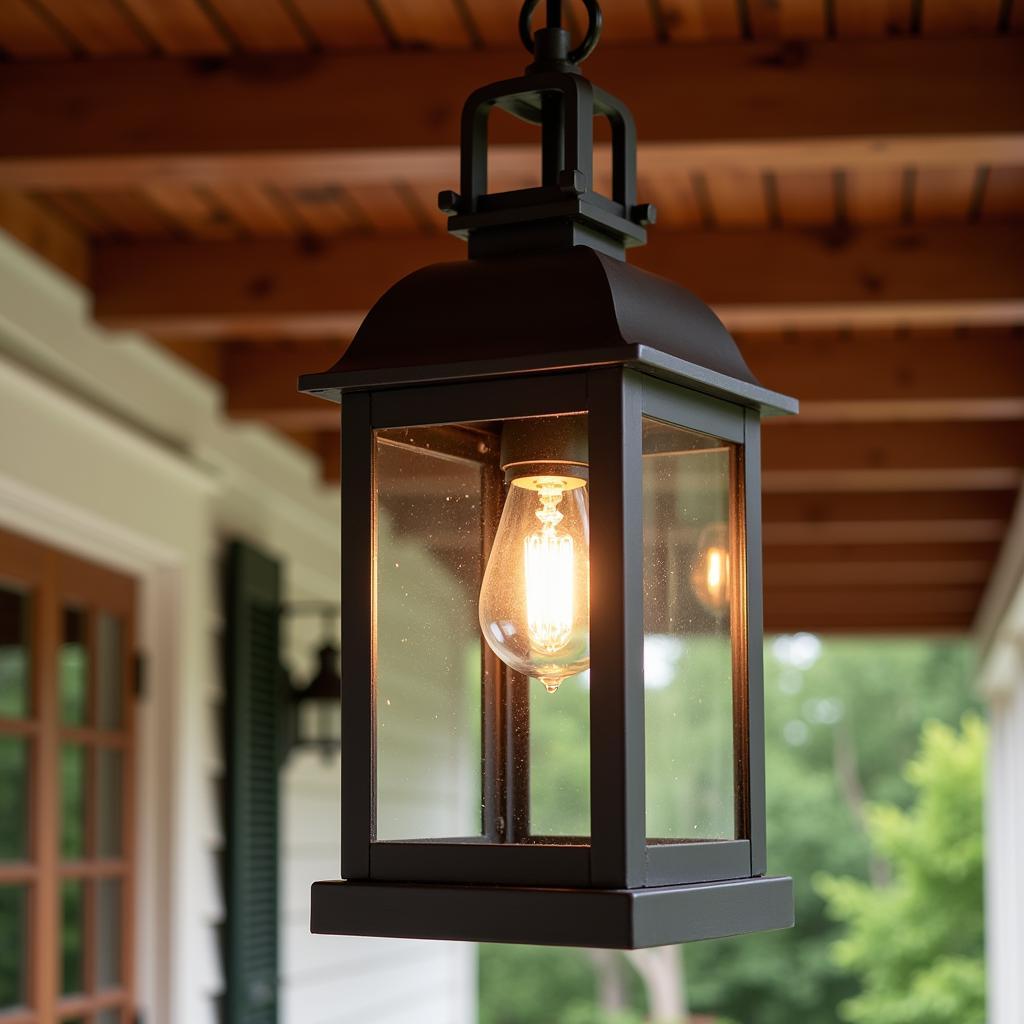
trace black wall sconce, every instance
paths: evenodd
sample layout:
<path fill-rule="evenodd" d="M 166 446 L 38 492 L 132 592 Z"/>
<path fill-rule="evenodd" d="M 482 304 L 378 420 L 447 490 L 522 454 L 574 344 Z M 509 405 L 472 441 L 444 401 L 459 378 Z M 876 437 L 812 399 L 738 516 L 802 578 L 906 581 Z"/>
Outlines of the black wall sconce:
<path fill-rule="evenodd" d="M 284 691 L 285 721 L 283 751 L 285 755 L 296 749 L 318 749 L 327 760 L 339 751 L 341 743 L 341 707 L 340 703 L 341 681 L 339 671 L 339 650 L 331 637 L 332 625 L 338 621 L 339 609 L 336 604 L 320 602 L 297 602 L 282 607 L 279 614 L 284 618 L 319 616 L 323 626 L 321 645 L 317 652 L 317 667 L 311 679 L 304 685 L 296 681 L 282 664 L 281 672 Z"/>
<path fill-rule="evenodd" d="M 452 232 L 468 240 L 469 260 L 427 266 L 394 285 L 369 312 L 347 353 L 329 371 L 302 377 L 301 390 L 342 404 L 342 879 L 313 885 L 311 924 L 313 932 L 632 948 L 786 927 L 793 922 L 791 879 L 766 874 L 759 418 L 797 410 L 796 401 L 761 388 L 713 311 L 687 291 L 626 264 L 626 249 L 644 243 L 655 208 L 636 202 L 636 138 L 628 108 L 581 76 L 578 66 L 596 44 L 602 19 L 593 0 L 586 39 L 573 51 L 554 0 L 545 27 L 531 35 L 528 21 L 538 2 L 527 0 L 519 29 L 534 59 L 524 76 L 484 87 L 468 98 L 462 117 L 461 190 L 438 197 Z M 537 749 L 542 716 L 559 716 L 575 693 L 587 701 L 589 766 L 585 789 L 564 804 L 563 821 L 541 818 L 535 792 L 548 767 Z M 540 185 L 509 192 L 487 192 L 487 123 L 496 107 L 541 129 Z M 659 647 L 700 652 L 679 681 L 687 703 L 677 717 L 658 714 L 659 675 L 644 659 Z M 593 190 L 593 119 L 612 125 L 612 195 Z M 420 813 L 428 801 L 440 807 L 436 821 Z"/>

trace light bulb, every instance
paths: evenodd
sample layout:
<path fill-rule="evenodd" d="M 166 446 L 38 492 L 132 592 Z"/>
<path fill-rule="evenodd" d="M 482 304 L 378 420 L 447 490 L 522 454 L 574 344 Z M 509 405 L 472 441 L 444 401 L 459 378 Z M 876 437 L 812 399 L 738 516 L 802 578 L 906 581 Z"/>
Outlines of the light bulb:
<path fill-rule="evenodd" d="M 725 524 L 717 523 L 705 528 L 699 537 L 697 555 L 691 576 L 693 589 L 700 603 L 713 614 L 719 615 L 728 607 L 730 599 L 730 585 L 731 563 L 727 530 Z"/>
<path fill-rule="evenodd" d="M 563 679 L 583 671 L 589 666 L 589 528 L 586 479 L 572 475 L 573 466 L 545 465 L 545 474 L 513 477 L 483 578 L 479 604 L 479 620 L 485 640 L 497 656 L 514 671 L 540 679 L 548 692 L 555 692 Z M 568 472 L 556 475 L 551 471 L 562 467 Z"/>

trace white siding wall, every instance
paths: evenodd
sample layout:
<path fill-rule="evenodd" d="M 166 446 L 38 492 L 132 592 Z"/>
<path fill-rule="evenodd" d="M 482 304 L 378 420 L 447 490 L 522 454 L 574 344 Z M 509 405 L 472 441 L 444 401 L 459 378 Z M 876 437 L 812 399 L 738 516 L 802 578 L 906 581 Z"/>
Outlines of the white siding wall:
<path fill-rule="evenodd" d="M 337 500 L 320 486 L 314 460 L 259 428 L 229 423 L 221 413 L 221 393 L 138 336 L 111 336 L 89 324 L 85 294 L 12 242 L 0 236 L 0 524 L 137 575 L 141 583 L 140 638 L 150 657 L 151 690 L 139 709 L 139 845 L 138 978 L 140 1007 L 151 1024 L 213 1024 L 223 983 L 216 931 L 224 913 L 215 860 L 224 839 L 215 783 L 222 770 L 218 725 L 222 691 L 217 664 L 221 620 L 217 566 L 225 536 L 242 535 L 283 559 L 290 598 L 331 598 L 337 593 Z M 304 754 L 292 758 L 283 781 L 283 1001 L 285 1023 L 468 1024 L 475 1016 L 474 950 L 469 946 L 310 937 L 307 922 L 309 881 L 338 875 L 338 767 Z"/>
<path fill-rule="evenodd" d="M 986 799 L 986 960 L 988 979 L 988 1021 L 992 1024 L 1020 1024 L 1024 1019 L 1024 882 L 1021 871 L 1024 862 L 1024 495 L 1022 491 L 975 626 L 982 653 L 978 686 L 988 702 L 990 729 Z"/>

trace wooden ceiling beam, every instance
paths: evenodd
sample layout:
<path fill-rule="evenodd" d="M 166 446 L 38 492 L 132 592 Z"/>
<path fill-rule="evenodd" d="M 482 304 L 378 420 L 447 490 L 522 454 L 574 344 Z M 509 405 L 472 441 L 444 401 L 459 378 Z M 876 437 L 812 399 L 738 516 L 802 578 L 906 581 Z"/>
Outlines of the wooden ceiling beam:
<path fill-rule="evenodd" d="M 24 188 L 113 188 L 165 182 L 378 182 L 382 177 L 455 185 L 459 111 L 467 94 L 484 83 L 519 73 L 526 59 L 522 51 L 253 57 L 197 60 L 134 57 L 116 61 L 23 62 L 0 65 L 0 185 Z M 702 44 L 680 47 L 649 44 L 601 48 L 587 66 L 588 75 L 631 105 L 641 132 L 641 173 L 679 173 L 718 166 L 753 168 L 1019 164 L 1024 156 L 1024 110 L 1018 100 L 1022 78 L 1021 41 L 1016 37 Z M 523 131 L 511 129 L 490 160 L 496 181 L 536 174 L 536 156 Z"/>
<path fill-rule="evenodd" d="M 771 423 L 770 430 L 783 430 L 812 422 L 852 423 L 889 422 L 894 430 L 906 421 L 1008 421 L 1024 419 L 1024 339 L 1009 330 L 978 335 L 936 334 L 897 336 L 855 335 L 847 339 L 814 335 L 741 339 L 741 347 L 753 371 L 764 384 L 801 399 L 801 416 Z M 260 419 L 287 429 L 334 429 L 339 421 L 336 407 L 300 394 L 294 389 L 298 374 L 328 367 L 343 353 L 343 342 L 311 342 L 278 345 L 271 342 L 234 342 L 218 346 L 192 340 L 184 345 L 192 349 L 217 349 L 230 412 L 238 418 Z"/>
<path fill-rule="evenodd" d="M 1024 322 L 1024 234 L 1013 224 L 944 225 L 895 229 L 875 228 L 844 232 L 803 230 L 652 232 L 652 243 L 630 257 L 639 266 L 685 285 L 711 305 L 730 329 L 769 330 L 893 326 L 1007 325 Z M 178 337 L 351 336 L 368 307 L 397 279 L 428 263 L 463 258 L 465 246 L 446 236 L 363 237 L 314 244 L 275 240 L 216 242 L 158 241 L 98 243 L 93 256 L 95 316 L 104 325 Z"/>

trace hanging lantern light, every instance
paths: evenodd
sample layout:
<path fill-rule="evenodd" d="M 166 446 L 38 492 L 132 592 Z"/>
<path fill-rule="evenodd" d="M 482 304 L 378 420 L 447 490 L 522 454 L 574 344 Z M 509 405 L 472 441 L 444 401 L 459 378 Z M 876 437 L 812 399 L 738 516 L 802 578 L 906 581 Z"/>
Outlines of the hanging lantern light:
<path fill-rule="evenodd" d="M 303 376 L 301 390 L 342 404 L 342 878 L 312 886 L 313 932 L 632 948 L 789 926 L 793 920 L 791 879 L 766 876 L 759 436 L 761 415 L 795 412 L 796 402 L 760 387 L 719 319 L 691 293 L 625 263 L 626 249 L 644 243 L 655 209 L 635 201 L 635 128 L 626 106 L 582 77 L 578 66 L 597 43 L 602 16 L 591 0 L 586 38 L 574 51 L 560 21 L 560 3 L 548 2 L 548 25 L 530 34 L 531 0 L 520 17 L 520 33 L 535 59 L 524 76 L 484 87 L 468 98 L 462 117 L 461 190 L 439 196 L 451 232 L 468 240 L 469 260 L 425 267 L 395 284 L 370 311 L 347 352 L 330 371 Z M 540 186 L 495 194 L 487 191 L 487 122 L 496 107 L 541 128 Z M 593 119 L 611 123 L 612 195 L 599 195 L 593 185 Z M 576 762 L 558 761 L 548 740 L 551 727 L 571 731 Z"/>

